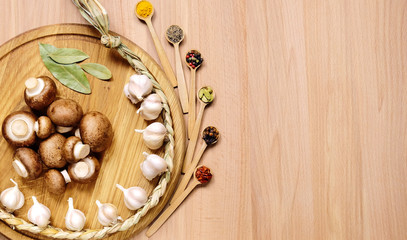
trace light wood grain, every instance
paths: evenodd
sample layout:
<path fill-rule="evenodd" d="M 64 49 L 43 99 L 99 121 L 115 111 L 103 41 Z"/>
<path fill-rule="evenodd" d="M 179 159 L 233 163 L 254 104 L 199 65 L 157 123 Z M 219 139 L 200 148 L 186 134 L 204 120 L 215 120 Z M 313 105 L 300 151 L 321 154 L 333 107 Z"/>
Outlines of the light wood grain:
<path fill-rule="evenodd" d="M 218 128 L 222 136 L 216 146 L 205 151 L 203 162 L 215 172 L 210 185 L 194 190 L 168 220 L 151 239 L 296 239 L 393 239 L 406 240 L 407 216 L 406 158 L 407 104 L 407 8 L 405 0 L 263 0 L 253 1 L 211 0 L 199 1 L 177 0 L 150 0 L 156 9 L 153 23 L 169 59 L 174 59 L 172 46 L 165 43 L 165 31 L 170 24 L 181 25 L 187 36 L 180 47 L 182 57 L 189 49 L 198 49 L 206 59 L 197 77 L 197 88 L 210 84 L 218 96 L 211 107 L 205 110 L 202 126 L 214 125 Z M 0 0 L 0 44 L 32 28 L 55 23 L 85 22 L 69 0 L 46 1 L 42 0 Z M 132 40 L 158 60 L 153 42 L 146 26 L 133 15 L 135 1 L 128 0 L 116 1 L 100 0 L 109 13 L 111 29 Z M 142 232 L 133 239 L 147 239 Z M 187 82 L 190 75 L 185 71 Z"/>
<path fill-rule="evenodd" d="M 179 47 L 180 43 L 177 43 L 173 44 L 174 48 L 175 62 L 175 66 L 177 77 L 178 89 L 180 102 L 184 113 L 188 113 L 189 102 L 188 99 L 188 93 L 185 80 L 184 71 L 182 66 L 183 66 L 181 59 Z"/>
<path fill-rule="evenodd" d="M 0 166 L 0 190 L 11 186 L 8 179 L 12 178 L 16 180 L 27 201 L 23 208 L 15 212 L 15 216 L 22 218 L 28 221 L 25 214 L 32 205 L 31 196 L 36 196 L 40 202 L 49 207 L 52 213 L 51 223 L 55 227 L 65 229 L 65 223 L 64 218 L 68 209 L 67 198 L 72 197 L 76 208 L 82 210 L 87 217 L 85 229 L 102 229 L 103 227 L 97 220 L 97 208 L 95 201 L 107 202 L 116 205 L 121 216 L 124 220 L 135 213 L 124 206 L 123 195 L 115 186 L 117 182 L 126 188 L 134 186 L 139 186 L 145 189 L 149 195 L 157 185 L 158 178 L 151 182 L 144 178 L 139 166 L 144 159 L 142 152 L 152 152 L 145 146 L 141 135 L 132 133 L 131 129 L 143 129 L 149 124 L 136 114 L 136 108 L 122 93 L 125 84 L 134 71 L 126 61 L 120 57 L 118 53 L 101 45 L 99 35 L 93 28 L 87 26 L 71 25 L 56 25 L 27 32 L 0 47 L 0 68 L 3 75 L 0 75 L 0 82 L 3 87 L 0 91 L 1 95 L 5 97 L 0 110 L 0 118 L 3 119 L 13 111 L 21 109 L 28 109 L 23 100 L 24 84 L 25 80 L 31 76 L 48 76 L 52 77 L 42 62 L 38 50 L 38 43 L 48 43 L 60 48 L 64 47 L 77 48 L 89 54 L 91 60 L 107 66 L 113 74 L 113 78 L 108 81 L 102 81 L 89 76 L 92 90 L 92 95 L 85 95 L 74 92 L 57 83 L 59 97 L 73 99 L 81 105 L 85 112 L 93 110 L 102 112 L 109 118 L 113 126 L 114 136 L 111 146 L 99 157 L 101 164 L 100 172 L 96 182 L 89 184 L 69 183 L 65 193 L 59 196 L 50 194 L 46 189 L 45 183 L 42 177 L 31 181 L 23 180 L 13 170 L 10 163 L 15 150 L 1 136 L 0 141 L 0 156 L 3 160 Z M 173 174 L 165 195 L 161 198 L 162 202 L 143 217 L 139 223 L 128 231 L 113 235 L 110 239 L 126 238 L 143 229 L 154 219 L 171 195 L 182 167 L 182 158 L 185 139 L 185 132 L 182 112 L 172 87 L 159 67 L 149 56 L 135 45 L 122 37 L 122 41 L 136 53 L 159 82 L 168 99 L 171 108 L 175 134 L 175 152 Z M 155 151 L 156 154 L 163 155 L 164 149 Z M 19 237 L 18 233 L 6 236 L 13 237 Z M 1 224 L 0 229 L 6 228 L 5 224 Z M 29 233 L 24 233 L 30 236 L 39 237 Z M 24 68 L 12 66 L 25 66 Z M 27 57 L 21 58 L 22 54 Z"/>

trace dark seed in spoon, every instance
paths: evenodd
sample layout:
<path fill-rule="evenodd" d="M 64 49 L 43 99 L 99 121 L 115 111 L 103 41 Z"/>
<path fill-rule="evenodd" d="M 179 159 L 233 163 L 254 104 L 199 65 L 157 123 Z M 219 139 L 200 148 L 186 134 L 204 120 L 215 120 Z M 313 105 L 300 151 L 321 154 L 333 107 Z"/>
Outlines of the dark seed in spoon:
<path fill-rule="evenodd" d="M 219 131 L 215 128 L 217 127 L 210 126 L 208 127 L 206 127 L 203 132 L 203 139 L 207 145 L 211 145 L 217 142 L 219 137 Z"/>

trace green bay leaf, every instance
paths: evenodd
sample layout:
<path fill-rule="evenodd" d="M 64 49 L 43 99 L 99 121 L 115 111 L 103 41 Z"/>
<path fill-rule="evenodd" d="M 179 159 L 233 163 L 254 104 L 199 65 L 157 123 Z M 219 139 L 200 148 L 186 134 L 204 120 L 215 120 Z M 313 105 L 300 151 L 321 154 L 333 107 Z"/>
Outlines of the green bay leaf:
<path fill-rule="evenodd" d="M 86 63 L 80 65 L 84 71 L 85 70 L 88 73 L 102 80 L 109 80 L 112 76 L 111 71 L 105 66 L 100 64 L 94 63 Z"/>
<path fill-rule="evenodd" d="M 41 44 L 40 42 L 39 47 L 40 51 L 40 55 L 44 63 L 47 68 L 55 78 L 67 87 L 75 91 L 85 94 L 90 94 L 91 92 L 90 85 L 88 80 L 84 72 L 77 64 L 65 65 L 59 64 L 53 61 L 49 56 L 50 53 L 57 51 L 57 48 L 51 45 L 47 44 Z"/>
<path fill-rule="evenodd" d="M 71 64 L 75 63 L 80 62 L 90 57 L 85 53 L 77 49 L 69 48 L 60 48 L 55 51 L 49 54 L 49 57 L 56 62 L 62 64 Z"/>

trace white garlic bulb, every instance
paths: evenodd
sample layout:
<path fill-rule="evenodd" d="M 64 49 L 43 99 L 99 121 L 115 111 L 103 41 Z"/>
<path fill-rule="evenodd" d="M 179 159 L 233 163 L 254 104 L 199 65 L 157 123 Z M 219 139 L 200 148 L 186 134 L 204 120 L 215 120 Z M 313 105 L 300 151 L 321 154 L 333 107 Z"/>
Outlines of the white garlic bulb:
<path fill-rule="evenodd" d="M 139 75 L 135 74 L 130 77 L 129 85 L 128 86 L 128 90 L 130 95 L 136 98 L 140 101 L 146 96 L 152 92 L 153 86 L 151 80 L 145 75 Z"/>
<path fill-rule="evenodd" d="M 49 224 L 51 215 L 51 212 L 49 208 L 42 204 L 38 202 L 38 201 L 35 196 L 32 196 L 32 197 L 34 204 L 29 210 L 27 216 L 29 221 L 35 224 L 39 227 L 45 227 Z"/>
<path fill-rule="evenodd" d="M 77 209 L 74 209 L 73 204 L 73 200 L 74 199 L 70 198 L 68 200 L 69 207 L 67 213 L 65 217 L 65 224 L 67 229 L 73 231 L 81 231 L 83 228 L 85 224 L 86 220 L 86 218 L 83 212 Z"/>
<path fill-rule="evenodd" d="M 167 130 L 163 124 L 159 122 L 155 122 L 151 124 L 145 129 L 143 130 L 134 129 L 138 133 L 142 133 L 144 141 L 147 147 L 153 150 L 159 149 L 162 145 L 167 133 Z"/>
<path fill-rule="evenodd" d="M 146 192 L 143 188 L 139 187 L 131 187 L 127 189 L 116 183 L 116 187 L 120 189 L 124 194 L 124 201 L 127 208 L 131 210 L 135 210 L 143 206 L 147 201 L 148 196 Z"/>
<path fill-rule="evenodd" d="M 104 226 L 108 226 L 116 224 L 118 221 L 123 219 L 119 216 L 118 215 L 118 211 L 116 207 L 112 204 L 108 203 L 103 204 L 98 200 L 97 199 L 96 203 L 99 209 L 98 212 L 98 221 Z"/>
<path fill-rule="evenodd" d="M 129 91 L 129 84 L 126 84 L 124 87 L 123 91 L 125 95 L 133 104 L 137 104 L 140 100 L 139 100 L 135 97 L 132 96 Z"/>
<path fill-rule="evenodd" d="M 142 162 L 140 166 L 144 176 L 149 180 L 151 181 L 152 179 L 166 171 L 167 167 L 167 164 L 165 160 L 159 156 L 155 154 L 149 154 L 145 152 L 143 152 L 144 157 L 145 155 L 145 160 Z"/>
<path fill-rule="evenodd" d="M 8 188 L 1 192 L 0 196 L 0 200 L 2 204 L 6 209 L 9 212 L 14 212 L 14 211 L 19 209 L 24 205 L 25 201 L 23 193 L 19 190 L 18 185 L 13 179 L 9 179 L 16 186 Z"/>
<path fill-rule="evenodd" d="M 145 98 L 137 112 L 137 114 L 139 114 L 146 120 L 153 120 L 157 118 L 160 114 L 163 108 L 162 103 L 161 97 L 157 94 L 150 94 L 149 96 Z"/>

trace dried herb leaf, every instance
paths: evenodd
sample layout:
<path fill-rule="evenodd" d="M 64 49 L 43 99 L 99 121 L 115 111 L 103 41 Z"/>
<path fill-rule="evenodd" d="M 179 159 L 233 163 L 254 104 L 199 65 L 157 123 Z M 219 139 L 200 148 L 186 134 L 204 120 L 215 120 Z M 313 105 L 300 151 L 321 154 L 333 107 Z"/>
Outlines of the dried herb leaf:
<path fill-rule="evenodd" d="M 72 64 L 78 62 L 80 62 L 90 57 L 85 53 L 77 49 L 69 48 L 60 48 L 55 51 L 49 54 L 49 57 L 56 62 L 62 64 Z"/>
<path fill-rule="evenodd" d="M 94 63 L 86 63 L 80 65 L 84 71 L 85 70 L 88 73 L 102 80 L 107 80 L 111 78 L 112 76 L 112 75 L 109 69 L 105 66 L 100 64 Z"/>
<path fill-rule="evenodd" d="M 47 44 L 43 44 L 39 43 L 40 54 L 42 59 L 44 63 L 47 68 L 57 80 L 67 87 L 75 91 L 85 94 L 90 94 L 91 92 L 89 82 L 84 72 L 77 64 L 67 65 L 62 65 L 55 62 L 48 56 L 59 49 L 51 45 Z"/>

